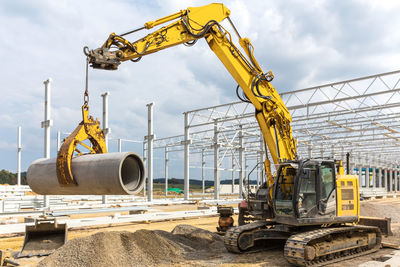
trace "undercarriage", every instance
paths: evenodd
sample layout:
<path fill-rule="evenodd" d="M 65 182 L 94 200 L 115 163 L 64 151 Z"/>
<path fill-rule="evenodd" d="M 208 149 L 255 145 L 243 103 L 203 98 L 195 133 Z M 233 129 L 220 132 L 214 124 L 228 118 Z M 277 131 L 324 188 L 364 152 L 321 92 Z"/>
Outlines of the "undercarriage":
<path fill-rule="evenodd" d="M 225 235 L 225 246 L 228 251 L 235 253 L 241 253 L 260 250 L 271 244 L 276 244 L 276 241 L 280 241 L 285 242 L 284 249 L 284 253 L 285 257 L 289 262 L 298 266 L 321 266 L 374 252 L 380 248 L 382 237 L 379 227 L 355 225 L 344 225 L 324 228 L 318 227 L 302 227 L 298 228 L 280 224 L 277 224 L 273 221 L 259 221 L 229 229 Z"/>

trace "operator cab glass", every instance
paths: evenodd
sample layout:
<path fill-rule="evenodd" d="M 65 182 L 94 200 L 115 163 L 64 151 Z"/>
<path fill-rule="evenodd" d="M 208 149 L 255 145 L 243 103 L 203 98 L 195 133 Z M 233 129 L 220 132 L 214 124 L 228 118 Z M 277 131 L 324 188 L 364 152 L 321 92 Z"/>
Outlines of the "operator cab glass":
<path fill-rule="evenodd" d="M 317 205 L 316 207 L 317 200 L 317 196 L 316 185 L 318 173 L 318 163 L 309 162 L 304 165 L 301 171 L 300 179 L 300 183 L 298 197 L 298 206 L 300 217 L 307 217 L 311 214 L 315 214 L 317 211 Z"/>
<path fill-rule="evenodd" d="M 294 213 L 293 205 L 294 187 L 294 183 L 298 168 L 298 164 L 290 163 L 292 164 L 287 164 L 281 165 L 277 172 L 277 176 L 275 188 L 275 208 L 276 214 L 281 215 L 293 215 Z"/>
<path fill-rule="evenodd" d="M 335 166 L 333 161 L 309 160 L 296 163 L 288 163 L 282 164 L 278 170 L 275 185 L 275 211 L 277 216 L 287 216 L 299 218 L 312 218 L 331 215 L 335 215 L 336 210 L 335 187 Z"/>

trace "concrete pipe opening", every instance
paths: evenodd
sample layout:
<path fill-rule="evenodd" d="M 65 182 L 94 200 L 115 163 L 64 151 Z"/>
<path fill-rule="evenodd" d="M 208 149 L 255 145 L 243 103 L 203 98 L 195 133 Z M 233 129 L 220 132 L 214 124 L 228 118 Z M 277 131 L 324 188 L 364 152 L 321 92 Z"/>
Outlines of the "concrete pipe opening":
<path fill-rule="evenodd" d="M 27 181 L 32 190 L 36 193 L 44 195 L 130 195 L 138 193 L 142 190 L 145 179 L 145 166 L 140 156 L 133 152 L 119 153 L 91 154 L 76 157 L 72 159 L 72 173 L 78 185 L 59 185 L 56 173 L 56 159 L 39 159 L 33 162 L 30 166 L 27 173 Z"/>
<path fill-rule="evenodd" d="M 124 160 L 122 163 L 120 174 L 122 182 L 122 183 L 128 191 L 137 192 L 139 187 L 139 191 L 141 190 L 144 184 L 144 174 L 145 170 L 144 168 L 144 164 L 142 160 L 139 156 L 135 155 L 128 155 Z"/>

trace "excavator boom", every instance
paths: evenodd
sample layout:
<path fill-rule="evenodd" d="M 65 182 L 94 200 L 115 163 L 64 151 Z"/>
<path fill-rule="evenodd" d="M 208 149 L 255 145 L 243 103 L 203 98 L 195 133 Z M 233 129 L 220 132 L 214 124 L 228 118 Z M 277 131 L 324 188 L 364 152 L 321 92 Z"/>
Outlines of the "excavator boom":
<path fill-rule="evenodd" d="M 211 49 L 217 56 L 244 92 L 246 102 L 251 102 L 255 108 L 255 115 L 274 164 L 296 159 L 296 140 L 292 137 L 291 120 L 291 115 L 276 90 L 270 83 L 274 77 L 271 71 L 264 73 L 258 63 L 253 54 L 254 49 L 249 39 L 240 36 L 229 17 L 231 11 L 222 4 L 210 4 L 202 7 L 192 7 L 157 20 L 148 22 L 141 28 L 119 35 L 111 33 L 102 47 L 92 50 L 85 48 L 85 52 L 92 67 L 109 70 L 116 70 L 120 63 L 129 60 L 136 62 L 146 55 L 180 44 L 192 45 L 199 39 L 204 38 Z M 168 22 L 172 22 L 135 41 L 131 42 L 124 38 L 125 35 L 144 29 L 149 29 Z M 239 43 L 246 54 L 244 54 L 233 44 L 231 34 L 224 29 L 220 23 L 223 19 L 228 19 L 239 38 Z M 272 185 L 273 181 L 267 152 L 265 166 L 268 184 Z"/>

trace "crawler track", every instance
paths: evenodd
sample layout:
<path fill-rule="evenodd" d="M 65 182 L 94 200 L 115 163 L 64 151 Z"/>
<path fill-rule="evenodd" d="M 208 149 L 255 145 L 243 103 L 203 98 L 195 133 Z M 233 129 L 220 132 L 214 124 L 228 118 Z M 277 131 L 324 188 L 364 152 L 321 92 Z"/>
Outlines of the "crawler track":
<path fill-rule="evenodd" d="M 245 252 L 244 250 L 239 247 L 239 239 L 241 234 L 265 227 L 268 223 L 265 221 L 259 221 L 261 222 L 256 222 L 244 225 L 238 227 L 230 228 L 226 233 L 224 239 L 224 243 L 226 248 L 229 252 L 236 253 L 240 253 Z"/>
<path fill-rule="evenodd" d="M 298 266 L 323 266 L 374 252 L 380 249 L 382 239 L 380 230 L 376 227 L 366 226 L 343 226 L 332 228 L 322 228 L 315 230 L 303 232 L 291 235 L 286 241 L 284 252 L 284 256 L 289 262 Z M 269 234 L 274 230 L 268 226 L 272 225 L 266 221 L 260 221 L 229 229 L 226 233 L 224 239 L 225 246 L 228 251 L 234 253 L 240 253 L 257 251 L 261 249 L 254 244 L 255 237 L 267 238 L 265 233 Z"/>
<path fill-rule="evenodd" d="M 381 234 L 379 229 L 375 227 L 361 226 L 351 226 L 347 227 L 328 228 L 305 232 L 293 235 L 287 240 L 284 251 L 284 255 L 289 262 L 298 266 L 322 266 L 356 257 L 374 252 L 380 248 L 381 242 Z M 307 249 L 310 250 L 310 246 L 312 251 L 316 248 L 322 248 L 326 251 L 321 255 L 314 255 L 314 259 L 308 255 Z M 362 242 L 356 241 L 363 239 L 364 242 L 368 238 L 368 234 L 373 236 L 376 235 L 376 239 L 374 243 L 372 241 L 366 244 Z M 335 242 L 340 245 L 335 247 Z M 347 247 L 342 245 L 346 243 Z M 341 244 L 342 248 L 338 248 Z"/>

